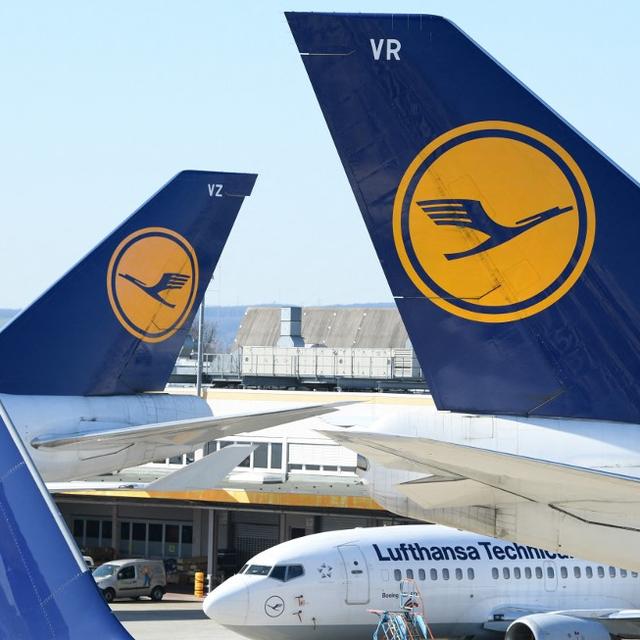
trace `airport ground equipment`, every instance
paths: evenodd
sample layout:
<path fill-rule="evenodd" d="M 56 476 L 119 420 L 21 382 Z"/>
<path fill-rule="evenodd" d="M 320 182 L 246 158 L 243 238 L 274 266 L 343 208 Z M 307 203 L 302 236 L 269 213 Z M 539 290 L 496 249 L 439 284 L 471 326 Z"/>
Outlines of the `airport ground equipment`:
<path fill-rule="evenodd" d="M 397 610 L 370 610 L 380 617 L 377 627 L 373 635 L 373 640 L 427 640 L 432 637 L 425 619 L 423 601 L 417 582 L 412 579 L 402 579 L 399 588 L 401 609 Z"/>

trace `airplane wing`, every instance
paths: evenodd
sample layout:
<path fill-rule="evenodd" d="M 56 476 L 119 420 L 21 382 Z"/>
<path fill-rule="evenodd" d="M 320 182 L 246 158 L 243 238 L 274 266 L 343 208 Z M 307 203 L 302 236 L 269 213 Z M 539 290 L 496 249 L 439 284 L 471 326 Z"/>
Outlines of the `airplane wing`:
<path fill-rule="evenodd" d="M 589 557 L 608 564 L 640 570 L 640 560 L 632 567 L 626 548 L 640 543 L 640 479 L 602 471 L 498 452 L 426 438 L 401 436 L 348 429 L 344 431 L 322 431 L 325 435 L 388 468 L 408 469 L 430 475 L 396 485 L 397 490 L 425 509 L 425 518 L 431 511 L 436 522 L 563 553 L 568 549 L 577 556 Z M 478 515 L 478 507 L 483 507 L 482 516 Z M 602 545 L 603 536 L 608 540 Z"/>
<path fill-rule="evenodd" d="M 52 493 L 103 490 L 114 491 L 135 489 L 153 492 L 193 491 L 213 489 L 220 486 L 225 477 L 256 449 L 258 445 L 231 445 L 214 452 L 167 475 L 151 482 L 137 482 L 133 483 L 106 481 L 75 481 L 47 483 L 47 489 Z"/>
<path fill-rule="evenodd" d="M 158 445 L 194 445 L 227 436 L 259 430 L 330 413 L 349 403 L 339 402 L 279 410 L 217 417 L 213 416 L 151 424 L 137 425 L 112 425 L 90 430 L 71 430 L 65 434 L 59 432 L 41 435 L 31 440 L 31 445 L 38 449 L 62 449 L 66 448 L 96 450 L 139 443 Z"/>

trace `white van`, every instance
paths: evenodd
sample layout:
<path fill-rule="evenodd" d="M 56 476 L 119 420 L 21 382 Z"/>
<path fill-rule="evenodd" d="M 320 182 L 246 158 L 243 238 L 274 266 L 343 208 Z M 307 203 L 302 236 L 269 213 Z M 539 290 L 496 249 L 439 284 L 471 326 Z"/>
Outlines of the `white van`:
<path fill-rule="evenodd" d="M 163 562 L 159 560 L 131 559 L 123 559 L 108 562 L 95 569 L 92 574 L 106 601 L 111 602 L 117 598 L 129 598 L 136 599 L 142 596 L 147 596 L 155 601 L 159 601 L 163 598 L 166 588 L 166 576 Z"/>

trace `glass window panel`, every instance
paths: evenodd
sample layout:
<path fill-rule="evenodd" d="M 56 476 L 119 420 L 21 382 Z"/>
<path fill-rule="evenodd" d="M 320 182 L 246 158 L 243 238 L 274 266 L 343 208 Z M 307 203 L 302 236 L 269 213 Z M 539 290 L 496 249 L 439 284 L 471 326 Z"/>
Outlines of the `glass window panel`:
<path fill-rule="evenodd" d="M 419 580 L 421 581 L 425 581 L 426 577 L 425 570 L 423 569 L 419 569 L 418 574 Z"/>
<path fill-rule="evenodd" d="M 566 567 L 564 566 L 562 566 L 560 570 L 561 576 L 564 580 L 565 579 L 568 577 L 568 572 Z"/>
<path fill-rule="evenodd" d="M 431 570 L 430 568 L 430 579 L 436 581 L 438 576 L 437 571 L 437 570 L 432 568 Z"/>
<path fill-rule="evenodd" d="M 100 528 L 100 520 L 86 520 L 85 542 L 85 546 L 90 547 L 98 547 L 100 544 L 99 534 Z"/>
<path fill-rule="evenodd" d="M 499 573 L 498 569 L 494 567 L 493 569 L 492 567 L 492 575 L 493 579 L 497 580 L 499 577 Z"/>
<path fill-rule="evenodd" d="M 467 576 L 468 580 L 474 580 L 475 578 L 475 574 L 474 569 L 470 568 L 468 568 L 467 571 Z"/>
<path fill-rule="evenodd" d="M 112 546 L 112 520 L 103 520 L 102 523 L 101 546 Z"/>
<path fill-rule="evenodd" d="M 620 569 L 620 577 L 625 578 L 627 577 L 627 570 L 623 569 Z"/>
<path fill-rule="evenodd" d="M 147 532 L 147 527 L 146 523 L 134 522 L 132 525 L 132 536 L 131 553 L 135 556 L 144 556 L 147 552 L 146 546 Z"/>
<path fill-rule="evenodd" d="M 615 578 L 616 576 L 616 570 L 615 568 L 610 566 L 609 569 L 609 575 L 611 578 Z"/>
<path fill-rule="evenodd" d="M 302 565 L 289 565 L 287 572 L 287 581 L 291 580 L 304 575 L 304 570 Z"/>
<path fill-rule="evenodd" d="M 510 569 L 507 567 L 503 567 L 503 578 L 506 579 L 510 579 Z"/>
<path fill-rule="evenodd" d="M 84 536 L 84 527 L 85 521 L 82 519 L 74 519 L 73 524 L 73 534 L 76 539 L 82 544 Z"/>
<path fill-rule="evenodd" d="M 443 580 L 449 580 L 450 575 L 449 574 L 449 569 L 445 568 L 442 571 L 442 576 Z"/>
<path fill-rule="evenodd" d="M 517 579 L 521 579 L 521 570 L 519 567 L 515 567 L 514 570 L 514 578 Z"/>
<path fill-rule="evenodd" d="M 581 578 L 581 568 L 578 566 L 574 566 L 574 577 L 577 578 Z"/>
<path fill-rule="evenodd" d="M 402 579 L 402 575 L 400 570 L 399 569 L 395 569 L 394 572 L 394 578 L 396 581 L 400 581 Z"/>
<path fill-rule="evenodd" d="M 549 566 L 547 568 L 547 577 L 551 579 L 553 579 L 555 576 L 555 572 L 553 567 Z"/>
<path fill-rule="evenodd" d="M 268 468 L 267 460 L 268 461 L 268 443 L 261 443 L 256 449 L 253 453 L 254 458 L 253 467 L 256 468 Z"/>
<path fill-rule="evenodd" d="M 605 574 L 604 568 L 603 566 L 599 566 L 598 565 L 597 570 L 598 577 L 603 578 L 604 578 Z"/>
<path fill-rule="evenodd" d="M 542 568 L 540 567 L 535 567 L 535 572 L 536 578 L 541 579 L 543 576 Z"/>
<path fill-rule="evenodd" d="M 591 566 L 587 566 L 585 570 L 586 577 L 590 579 L 593 577 L 593 571 Z"/>
<path fill-rule="evenodd" d="M 525 567 L 525 578 L 527 579 L 531 579 L 532 577 L 532 571 L 530 567 Z"/>
<path fill-rule="evenodd" d="M 273 567 L 273 569 L 269 575 L 270 577 L 280 581 L 284 582 L 286 578 L 286 569 L 287 569 L 286 565 L 278 565 Z"/>
<path fill-rule="evenodd" d="M 407 569 L 406 572 L 406 578 L 409 579 L 414 579 L 414 574 L 412 569 Z"/>
<path fill-rule="evenodd" d="M 281 469 L 282 465 L 282 443 L 271 443 L 271 469 Z"/>

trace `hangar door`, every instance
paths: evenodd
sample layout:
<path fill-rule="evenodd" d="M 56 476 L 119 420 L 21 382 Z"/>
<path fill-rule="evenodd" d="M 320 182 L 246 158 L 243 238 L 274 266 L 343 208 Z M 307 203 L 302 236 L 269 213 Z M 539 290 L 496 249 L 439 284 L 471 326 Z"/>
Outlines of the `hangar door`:
<path fill-rule="evenodd" d="M 347 585 L 346 600 L 346 604 L 365 604 L 369 602 L 369 581 L 368 570 L 365 558 L 359 546 L 354 544 L 337 546 L 345 566 L 346 572 L 346 581 Z"/>
<path fill-rule="evenodd" d="M 238 552 L 238 559 L 240 565 L 244 564 L 248 559 L 261 552 L 279 543 L 279 529 L 277 525 L 254 523 L 235 523 L 234 526 L 235 535 L 233 541 L 233 545 Z"/>

